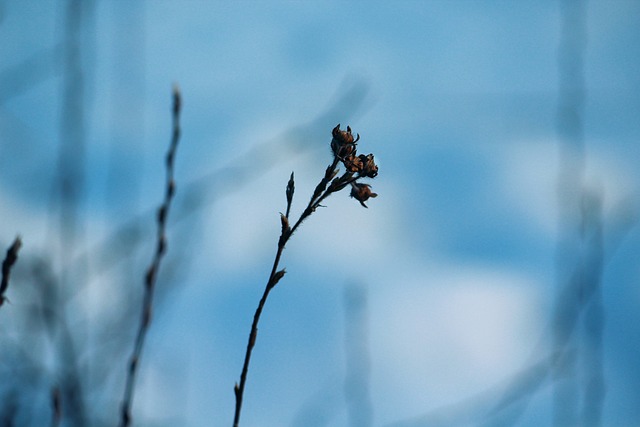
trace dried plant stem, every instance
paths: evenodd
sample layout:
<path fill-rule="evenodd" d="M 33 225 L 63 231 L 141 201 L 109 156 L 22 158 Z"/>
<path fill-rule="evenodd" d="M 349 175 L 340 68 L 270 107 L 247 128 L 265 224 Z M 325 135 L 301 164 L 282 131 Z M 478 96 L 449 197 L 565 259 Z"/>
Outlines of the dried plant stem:
<path fill-rule="evenodd" d="M 345 132 L 340 130 L 338 125 L 333 131 L 332 148 L 334 152 L 333 163 L 326 169 L 324 177 L 316 187 L 307 206 L 293 226 L 289 225 L 289 216 L 294 190 L 294 176 L 292 172 L 286 191 L 287 201 L 286 214 L 281 214 L 282 230 L 278 243 L 278 248 L 267 284 L 254 315 L 239 384 L 236 382 L 234 389 L 236 401 L 233 427 L 239 427 L 239 422 L 250 359 L 257 337 L 259 320 L 270 292 L 284 275 L 285 269 L 279 270 L 279 263 L 286 244 L 297 229 L 321 204 L 331 194 L 339 191 L 350 185 L 355 185 L 356 180 L 363 177 L 375 177 L 377 173 L 377 167 L 374 163 L 372 154 L 369 158 L 365 157 L 359 161 L 354 160 L 356 140 L 352 137 L 350 128 Z M 370 197 L 376 197 L 375 193 L 370 193 L 366 196 L 362 196 L 356 188 L 356 193 L 352 192 L 352 196 L 356 197 L 365 208 L 364 201 Z M 338 171 L 337 166 L 342 161 L 348 169 L 341 176 L 336 178 Z M 350 159 L 345 161 L 345 153 L 351 155 Z M 368 162 L 365 167 L 363 160 Z"/>
<path fill-rule="evenodd" d="M 0 305 L 1 307 L 6 299 L 5 294 L 8 287 L 11 269 L 17 260 L 19 250 L 22 244 L 20 237 L 17 237 L 7 251 L 6 256 L 2 263 L 2 275 L 0 283 Z"/>
<path fill-rule="evenodd" d="M 284 270 L 278 270 L 280 260 L 286 244 L 294 232 L 302 222 L 305 219 L 319 206 L 320 202 L 330 194 L 330 190 L 323 190 L 333 177 L 338 161 L 337 155 L 332 165 L 328 168 L 324 178 L 316 188 L 316 190 L 307 207 L 303 212 L 295 224 L 293 228 L 289 227 L 287 217 L 290 211 L 294 189 L 293 172 L 287 186 L 287 215 L 282 215 L 282 232 L 278 243 L 278 247 L 270 275 L 263 294 L 254 315 L 239 384 L 236 384 L 234 390 L 236 399 L 236 403 L 234 419 L 234 427 L 238 427 L 247 375 L 252 351 L 256 341 L 260 317 L 269 294 L 279 280 L 285 274 Z"/>
<path fill-rule="evenodd" d="M 175 193 L 174 170 L 174 163 L 176 151 L 180 137 L 180 123 L 181 99 L 179 90 L 176 85 L 173 92 L 173 132 L 170 146 L 166 156 L 166 190 L 164 200 L 157 213 L 157 246 L 152 262 L 145 276 L 145 290 L 142 305 L 142 314 L 131 357 L 130 357 L 121 412 L 120 427 L 126 427 L 130 425 L 131 417 L 131 408 L 137 370 L 145 339 L 151 320 L 153 296 L 160 263 L 166 251 L 166 222 L 173 197 Z"/>
<path fill-rule="evenodd" d="M 241 374 L 240 383 L 235 385 L 234 389 L 236 401 L 234 420 L 234 427 L 238 427 L 244 392 L 250 360 L 253 348 L 255 344 L 257 336 L 259 320 L 269 294 L 275 285 L 278 265 L 285 245 L 279 245 L 270 276 L 258 306 L 254 315 L 242 370 Z"/>

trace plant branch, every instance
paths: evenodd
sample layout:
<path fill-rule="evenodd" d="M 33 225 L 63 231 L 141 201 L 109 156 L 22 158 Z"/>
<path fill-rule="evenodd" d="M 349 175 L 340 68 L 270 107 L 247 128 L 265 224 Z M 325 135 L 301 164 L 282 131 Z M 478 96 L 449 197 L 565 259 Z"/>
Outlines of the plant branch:
<path fill-rule="evenodd" d="M 177 148 L 180 137 L 180 125 L 181 97 L 178 87 L 175 86 L 173 92 L 173 133 L 169 149 L 166 156 L 166 187 L 164 200 L 157 214 L 157 246 L 152 262 L 145 276 L 145 290 L 142 305 L 142 314 L 131 357 L 130 357 L 121 412 L 120 427 L 129 427 L 131 420 L 131 411 L 137 371 L 146 335 L 149 329 L 151 319 L 153 296 L 159 268 L 167 247 L 166 234 L 166 223 L 171 203 L 175 193 L 174 170 L 174 162 Z"/>
<path fill-rule="evenodd" d="M 292 172 L 286 189 L 287 203 L 286 214 L 281 214 L 282 231 L 278 243 L 278 247 L 272 268 L 264 291 L 254 315 L 239 383 L 235 383 L 234 390 L 236 402 L 233 427 L 239 427 L 239 423 L 250 360 L 257 337 L 259 320 L 269 295 L 272 290 L 285 273 L 284 269 L 278 270 L 280 260 L 286 244 L 297 229 L 317 208 L 321 206 L 321 202 L 332 194 L 341 190 L 351 184 L 361 186 L 366 189 L 368 193 L 363 195 L 361 187 L 351 193 L 364 206 L 364 202 L 370 197 L 376 197 L 376 193 L 371 193 L 366 184 L 355 184 L 356 180 L 365 177 L 374 178 L 377 174 L 378 169 L 373 160 L 373 155 L 356 157 L 356 144 L 359 138 L 354 139 L 351 133 L 351 129 L 347 126 L 347 131 L 341 131 L 338 124 L 333 130 L 331 145 L 334 155 L 332 163 L 326 170 L 324 176 L 316 187 L 312 196 L 307 206 L 293 226 L 289 226 L 289 216 L 294 190 L 294 176 Z M 341 161 L 347 170 L 339 178 L 337 166 Z"/>
<path fill-rule="evenodd" d="M 236 400 L 236 404 L 234 418 L 234 427 L 238 427 L 247 375 L 252 351 L 256 341 L 258 329 L 259 320 L 265 304 L 270 292 L 274 287 L 277 282 L 284 274 L 284 270 L 279 271 L 277 270 L 282 253 L 284 248 L 284 244 L 279 244 L 278 248 L 270 276 L 253 318 L 252 324 L 241 374 L 240 383 L 236 383 L 234 390 Z"/>

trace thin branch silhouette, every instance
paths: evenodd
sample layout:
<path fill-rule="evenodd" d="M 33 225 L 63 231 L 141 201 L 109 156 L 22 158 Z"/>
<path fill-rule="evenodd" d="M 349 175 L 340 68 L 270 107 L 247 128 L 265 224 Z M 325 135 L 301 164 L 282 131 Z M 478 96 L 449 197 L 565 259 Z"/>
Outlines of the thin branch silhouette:
<path fill-rule="evenodd" d="M 374 178 L 378 173 L 378 168 L 374 161 L 373 154 L 356 156 L 356 146 L 359 139 L 359 135 L 354 139 L 349 126 L 346 131 L 340 131 L 340 125 L 336 125 L 332 132 L 331 146 L 334 156 L 332 163 L 327 168 L 324 176 L 316 187 L 312 196 L 307 206 L 292 228 L 287 215 L 281 214 L 282 231 L 278 243 L 278 248 L 266 286 L 254 315 L 239 383 L 235 384 L 234 390 L 236 402 L 233 426 L 238 427 L 239 423 L 251 354 L 256 342 L 259 320 L 268 297 L 271 291 L 285 274 L 285 269 L 279 270 L 279 263 L 286 244 L 297 229 L 304 221 L 320 207 L 322 202 L 333 193 L 340 191 L 348 186 L 352 186 L 351 196 L 355 198 L 366 208 L 365 202 L 370 198 L 376 197 L 377 193 L 372 193 L 368 184 L 356 183 L 361 178 Z M 294 176 L 292 172 L 286 189 L 287 205 L 286 212 L 290 213 L 294 190 Z M 339 171 L 337 167 L 340 161 L 345 167 L 345 172 L 337 178 Z"/>
<path fill-rule="evenodd" d="M 166 223 L 173 198 L 175 194 L 174 165 L 177 147 L 180 137 L 180 127 L 181 97 L 178 87 L 175 85 L 173 93 L 173 133 L 170 146 L 166 156 L 166 183 L 164 200 L 157 214 L 157 245 L 152 262 L 145 276 L 145 289 L 142 306 L 142 314 L 132 353 L 129 362 L 124 395 L 121 410 L 120 427 L 130 426 L 131 418 L 131 408 L 134 392 L 136 375 L 145 339 L 150 325 L 154 290 L 161 261 L 166 252 L 167 247 L 166 234 Z"/>

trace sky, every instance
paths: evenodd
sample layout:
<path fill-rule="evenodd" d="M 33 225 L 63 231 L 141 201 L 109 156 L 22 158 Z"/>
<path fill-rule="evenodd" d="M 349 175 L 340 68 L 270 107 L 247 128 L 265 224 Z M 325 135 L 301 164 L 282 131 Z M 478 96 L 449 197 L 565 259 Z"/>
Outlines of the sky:
<path fill-rule="evenodd" d="M 143 293 L 143 277 L 152 259 L 156 236 L 155 211 L 164 197 L 165 157 L 171 137 L 171 93 L 176 84 L 182 96 L 181 133 L 175 164 L 176 195 L 167 221 L 168 252 L 159 272 L 153 320 L 145 343 L 133 403 L 134 425 L 232 425 L 234 407 L 233 384 L 239 380 L 251 322 L 276 253 L 287 182 L 292 171 L 296 179 L 291 218 L 298 218 L 331 161 L 331 131 L 338 123 L 360 135 L 359 153 L 374 153 L 380 175 L 368 182 L 378 195 L 365 210 L 345 191 L 331 196 L 294 234 L 280 261 L 287 272 L 267 300 L 250 366 L 241 419 L 242 426 L 355 426 L 551 425 L 640 426 L 640 287 L 638 204 L 640 193 L 640 75 L 640 3 L 636 1 L 532 2 L 490 1 L 307 2 L 297 1 L 4 1 L 0 3 L 0 244 L 7 249 L 17 234 L 24 242 L 7 295 L 12 303 L 0 308 L 0 342 L 15 355 L 24 334 L 39 342 L 26 313 L 40 302 L 36 265 L 49 265 L 59 318 L 65 318 L 72 335 L 66 346 L 58 331 L 32 351 L 42 385 L 36 405 L 16 412 L 26 426 L 50 417 L 46 393 L 70 375 L 60 353 L 72 343 L 92 425 L 116 424 Z M 11 377 L 0 390 L 6 396 L 23 377 L 11 370 L 11 357 L 6 355 L 0 375 Z"/>

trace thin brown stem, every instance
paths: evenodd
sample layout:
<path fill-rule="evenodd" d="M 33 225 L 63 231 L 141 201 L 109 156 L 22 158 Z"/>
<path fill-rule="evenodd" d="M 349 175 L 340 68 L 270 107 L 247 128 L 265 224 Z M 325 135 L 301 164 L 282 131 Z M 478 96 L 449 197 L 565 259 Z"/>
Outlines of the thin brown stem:
<path fill-rule="evenodd" d="M 249 365 L 252 352 L 257 336 L 259 320 L 265 304 L 270 292 L 275 286 L 277 271 L 281 256 L 284 249 L 284 245 L 289 237 L 285 237 L 283 242 L 277 246 L 278 248 L 269 279 L 254 315 L 248 342 L 244 361 L 240 379 L 240 383 L 235 385 L 234 390 L 236 399 L 236 403 L 233 427 L 238 427 L 246 382 Z"/>
<path fill-rule="evenodd" d="M 270 292 L 279 280 L 284 274 L 284 270 L 278 270 L 280 260 L 286 244 L 300 224 L 314 212 L 323 200 L 337 190 L 331 185 L 329 185 L 336 174 L 336 168 L 339 160 L 336 155 L 332 164 L 327 169 L 323 178 L 316 188 L 314 193 L 307 206 L 293 227 L 289 229 L 288 222 L 284 223 L 282 233 L 279 239 L 278 248 L 267 284 L 254 315 L 250 332 L 241 375 L 240 382 L 235 385 L 234 389 L 236 400 L 234 420 L 233 426 L 238 427 L 249 365 L 253 349 L 257 338 L 258 328 L 258 324 L 265 304 Z M 284 218 L 288 217 L 290 209 L 294 186 L 292 173 L 287 189 L 287 214 Z"/>
<path fill-rule="evenodd" d="M 330 195 L 343 189 L 363 177 L 376 177 L 378 168 L 373 161 L 373 155 L 361 156 L 355 160 L 356 150 L 355 145 L 359 138 L 354 139 L 348 126 L 346 132 L 340 130 L 340 124 L 332 130 L 333 138 L 331 144 L 334 155 L 332 163 L 326 170 L 324 176 L 316 187 L 305 209 L 291 228 L 289 221 L 289 216 L 294 190 L 294 178 L 292 173 L 288 183 L 286 192 L 287 200 L 286 214 L 281 214 L 282 231 L 278 243 L 278 248 L 267 284 L 254 315 L 239 383 L 236 383 L 234 389 L 236 401 L 233 427 L 239 427 L 239 423 L 250 360 L 257 337 L 259 320 L 270 292 L 284 275 L 285 269 L 279 270 L 279 263 L 286 244 L 297 229 L 321 204 Z M 375 197 L 374 192 L 363 196 L 351 193 L 366 207 L 363 202 L 369 197 Z M 343 162 L 347 170 L 338 178 L 338 162 Z M 349 155 L 348 159 L 343 157 Z M 367 162 L 366 167 L 363 161 Z"/>
<path fill-rule="evenodd" d="M 330 190 L 324 190 L 333 177 L 333 172 L 337 165 L 338 159 L 336 158 L 333 163 L 327 170 L 323 179 L 317 187 L 315 192 L 308 205 L 292 229 L 288 229 L 288 225 L 283 227 L 282 233 L 279 240 L 277 251 L 268 281 L 253 318 L 239 384 L 237 383 L 234 388 L 236 403 L 233 427 L 238 427 L 249 365 L 253 349 L 256 341 L 258 329 L 258 324 L 265 304 L 270 292 L 284 273 L 284 270 L 278 271 L 279 263 L 285 246 L 295 230 L 302 222 L 306 218 L 315 210 L 321 201 L 329 195 Z M 287 213 L 286 218 L 289 214 L 294 185 L 292 173 L 287 189 Z"/>
<path fill-rule="evenodd" d="M 291 229 L 289 233 L 290 237 L 303 221 L 311 215 L 320 205 L 320 203 L 335 191 L 332 187 L 326 188 L 335 176 L 336 168 L 340 159 L 335 155 L 331 165 L 326 169 L 325 176 L 318 185 L 309 203 L 297 221 Z"/>
<path fill-rule="evenodd" d="M 170 146 L 166 156 L 166 188 L 164 200 L 157 213 L 157 246 L 152 262 L 145 276 L 145 291 L 142 306 L 142 314 L 133 349 L 129 362 L 124 395 L 121 410 L 120 427 L 129 427 L 131 420 L 131 408 L 137 371 L 146 335 L 149 329 L 151 319 L 153 296 L 160 263 L 166 251 L 167 244 L 166 239 L 166 223 L 171 203 L 175 193 L 174 170 L 174 163 L 177 147 L 180 137 L 180 123 L 181 97 L 178 88 L 174 86 L 173 99 L 173 133 Z"/>

